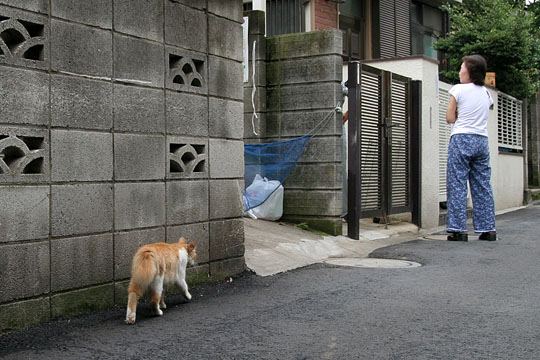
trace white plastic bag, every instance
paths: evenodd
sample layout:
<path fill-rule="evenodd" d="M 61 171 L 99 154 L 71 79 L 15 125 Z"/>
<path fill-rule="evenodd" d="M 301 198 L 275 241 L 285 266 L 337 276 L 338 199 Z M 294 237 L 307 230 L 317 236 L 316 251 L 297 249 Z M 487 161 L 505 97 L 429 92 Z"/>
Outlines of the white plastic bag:
<path fill-rule="evenodd" d="M 249 200 L 258 202 L 263 201 L 260 205 L 246 211 L 247 215 L 255 219 L 261 219 L 274 221 L 280 219 L 283 213 L 283 200 L 284 188 L 278 180 L 268 180 L 267 178 L 263 178 L 257 173 L 251 185 L 247 186 L 244 196 L 244 203 L 247 209 L 248 208 Z"/>

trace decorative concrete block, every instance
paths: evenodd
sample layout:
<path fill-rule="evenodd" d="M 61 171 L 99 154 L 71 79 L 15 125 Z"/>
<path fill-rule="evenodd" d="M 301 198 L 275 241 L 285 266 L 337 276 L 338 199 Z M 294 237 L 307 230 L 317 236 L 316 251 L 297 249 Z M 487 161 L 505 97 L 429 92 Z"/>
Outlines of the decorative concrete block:
<path fill-rule="evenodd" d="M 208 78 L 209 94 L 217 96 L 240 100 L 243 100 L 244 96 L 243 85 L 243 76 L 242 63 L 213 56 L 209 56 Z"/>
<path fill-rule="evenodd" d="M 207 44 L 207 15 L 202 11 L 188 7 L 178 3 L 169 1 L 165 1 L 165 43 L 201 52 L 206 52 Z"/>
<path fill-rule="evenodd" d="M 111 231 L 113 224 L 113 195 L 112 184 L 78 184 L 74 185 L 64 185 L 52 186 L 51 199 L 51 204 L 52 214 L 51 218 L 52 228 L 51 232 L 52 236 L 59 236 L 81 234 L 85 234 L 97 232 Z"/>
<path fill-rule="evenodd" d="M 21 329 L 25 327 L 47 321 L 50 319 L 50 303 L 48 297 L 28 300 L 8 304 L 0 306 L 0 333 Z"/>
<path fill-rule="evenodd" d="M 51 130 L 51 144 L 52 174 L 51 176 L 53 181 L 101 181 L 112 180 L 113 170 L 113 161 L 112 134 L 92 132 L 57 130 Z"/>
<path fill-rule="evenodd" d="M 166 96 L 167 134 L 173 134 L 195 136 L 208 136 L 208 98 L 205 96 L 167 91 Z"/>
<path fill-rule="evenodd" d="M 161 135 L 143 135 L 121 134 L 114 134 L 115 180 L 142 180 L 165 179 L 166 156 L 165 152 L 166 148 L 165 140 L 165 136 Z"/>
<path fill-rule="evenodd" d="M 166 56 L 167 68 L 166 87 L 170 89 L 201 94 L 207 94 L 208 90 L 207 59 L 206 55 L 194 52 L 171 47 L 166 47 Z"/>
<path fill-rule="evenodd" d="M 215 281 L 221 280 L 240 274 L 246 270 L 245 259 L 244 257 L 239 257 L 220 261 L 212 262 L 210 264 L 210 274 L 211 278 Z"/>
<path fill-rule="evenodd" d="M 243 180 L 210 180 L 210 219 L 232 218 L 237 217 L 241 217 L 243 214 L 242 193 L 244 188 Z"/>
<path fill-rule="evenodd" d="M 132 35 L 139 37 L 157 41 L 163 41 L 163 0 L 114 0 L 114 26 L 116 31 Z"/>
<path fill-rule="evenodd" d="M 164 81 L 163 45 L 158 44 L 148 41 L 115 34 L 114 37 L 114 57 L 115 81 L 156 87 L 164 87 Z"/>
<path fill-rule="evenodd" d="M 48 181 L 50 179 L 49 166 L 49 138 L 47 130 L 9 127 L 0 127 L 0 182 L 11 183 L 16 182 L 31 183 Z"/>
<path fill-rule="evenodd" d="M 49 5 L 47 0 L 27 0 L 23 1 L 19 0 L 0 0 L 0 4 L 3 4 L 11 6 L 36 12 L 44 13 L 48 13 Z"/>
<path fill-rule="evenodd" d="M 0 88 L 0 99 L 2 99 L 2 106 L 0 106 L 0 117 L 3 123 L 38 125 L 48 125 L 49 121 L 49 75 L 41 72 L 6 67 L 0 65 L 0 82 L 2 85 Z"/>
<path fill-rule="evenodd" d="M 267 87 L 267 111 L 307 110 L 319 110 L 324 108 L 333 109 L 342 99 L 342 92 L 340 83 L 336 82 L 327 83 L 305 84 L 271 87 Z"/>
<path fill-rule="evenodd" d="M 242 27 L 240 23 L 221 18 L 211 15 L 208 16 L 209 46 L 209 53 L 239 61 L 243 60 L 242 46 L 243 42 L 242 33 Z M 230 3 L 223 3 L 224 7 L 231 8 Z"/>
<path fill-rule="evenodd" d="M 238 139 L 243 139 L 243 116 L 244 104 L 241 102 L 215 98 L 209 98 L 209 114 L 210 130 L 209 132 L 211 137 L 216 137 Z"/>
<path fill-rule="evenodd" d="M 78 315 L 112 308 L 114 304 L 114 284 L 106 284 L 104 285 L 68 292 L 51 296 L 51 314 L 52 318 Z"/>
<path fill-rule="evenodd" d="M 0 204 L 4 204 L 0 209 L 0 242 L 8 242 L 22 240 L 40 239 L 47 238 L 49 233 L 49 186 L 0 186 Z M 4 205 L 9 203 L 9 207 Z"/>
<path fill-rule="evenodd" d="M 243 9 L 242 2 L 238 0 L 227 1 L 217 0 L 208 0 L 208 12 L 234 21 L 238 23 L 242 23 L 243 19 Z"/>
<path fill-rule="evenodd" d="M 326 55 L 315 57 L 268 62 L 266 65 L 266 80 L 268 85 L 300 84 L 307 82 L 318 82 L 318 83 L 331 81 L 342 82 L 342 73 L 343 61 L 341 55 Z"/>
<path fill-rule="evenodd" d="M 0 302 L 4 302 L 11 301 L 16 299 L 35 296 L 49 292 L 49 244 L 46 242 L 1 245 L 0 250 L 2 254 L 0 258 L 0 274 L 2 274 L 2 291 L 0 291 Z"/>
<path fill-rule="evenodd" d="M 244 143 L 242 140 L 238 141 L 218 139 L 209 139 L 210 155 L 210 178 L 243 178 L 244 174 Z"/>
<path fill-rule="evenodd" d="M 115 117 L 114 126 L 115 130 L 133 132 L 140 132 L 149 133 L 156 132 L 163 133 L 165 130 L 165 122 L 164 99 L 162 90 L 146 88 L 134 86 L 128 86 L 120 84 L 114 84 L 114 109 Z"/>
<path fill-rule="evenodd" d="M 51 5 L 51 12 L 53 17 L 57 17 L 72 21 L 109 29 L 112 27 L 112 4 L 113 0 L 52 0 Z"/>
<path fill-rule="evenodd" d="M 329 54 L 342 55 L 342 34 L 341 30 L 334 29 L 321 31 L 304 33 L 294 33 L 278 36 L 269 37 L 266 42 L 269 61 L 275 60 L 308 57 Z"/>
<path fill-rule="evenodd" d="M 234 219 L 236 220 L 216 221 L 210 223 L 210 261 L 214 261 L 224 259 L 243 256 L 245 251 L 244 244 L 244 224 L 242 219 Z"/>
<path fill-rule="evenodd" d="M 165 224 L 165 182 L 155 182 L 151 183 L 115 183 L 115 230 L 121 230 L 157 226 L 161 226 Z"/>
<path fill-rule="evenodd" d="M 0 6 L 0 18 L 2 18 L 2 48 L 0 52 L 0 64 L 4 63 L 43 69 L 48 69 L 49 65 L 49 29 L 48 20 L 46 16 L 31 13 L 10 8 L 4 6 Z M 11 34 L 17 34 L 12 37 Z"/>
<path fill-rule="evenodd" d="M 287 190 L 286 188 L 285 193 L 283 208 L 284 206 L 284 214 L 291 215 L 305 215 L 328 216 L 339 216 L 342 211 L 342 195 L 341 190 L 319 190 L 315 191 L 293 190 Z"/>
<path fill-rule="evenodd" d="M 112 115 L 113 99 L 112 84 L 109 82 L 87 79 L 79 77 L 56 75 L 52 75 L 51 82 L 51 122 L 52 126 L 76 128 L 108 130 L 112 128 Z"/>
<path fill-rule="evenodd" d="M 168 227 L 167 234 L 167 242 L 171 243 L 176 242 L 183 236 L 188 242 L 194 241 L 196 245 L 197 256 L 196 260 L 197 264 L 207 263 L 209 260 L 209 223 L 205 222 L 203 223 L 199 223 Z"/>
<path fill-rule="evenodd" d="M 168 136 L 167 141 L 168 158 L 167 173 L 168 178 L 208 178 L 208 143 L 207 139 Z"/>
<path fill-rule="evenodd" d="M 53 70 L 61 71 L 80 74 L 110 78 L 112 74 L 112 35 L 110 31 L 95 28 L 66 22 L 53 19 L 51 20 L 52 52 L 51 61 Z"/>
<path fill-rule="evenodd" d="M 267 136 L 271 137 L 294 136 L 301 136 L 306 134 L 316 128 L 316 135 L 341 135 L 343 131 L 342 128 L 342 120 L 343 114 L 337 112 L 333 109 L 327 109 L 323 110 L 286 112 L 266 112 L 266 126 Z"/>
<path fill-rule="evenodd" d="M 112 234 L 104 234 L 90 236 L 71 238 L 55 239 L 51 240 L 51 291 L 58 291 L 112 281 L 113 275 L 113 243 Z"/>
<path fill-rule="evenodd" d="M 173 181 L 167 182 L 167 225 L 172 225 L 197 222 L 208 221 L 208 180 L 196 180 L 194 181 Z"/>
<path fill-rule="evenodd" d="M 131 275 L 131 269 L 132 259 L 139 247 L 146 244 L 166 241 L 165 240 L 165 228 L 160 228 L 115 233 L 114 238 L 115 236 L 114 246 L 114 265 L 115 269 L 114 276 L 115 280 L 119 280 L 129 278 Z"/>

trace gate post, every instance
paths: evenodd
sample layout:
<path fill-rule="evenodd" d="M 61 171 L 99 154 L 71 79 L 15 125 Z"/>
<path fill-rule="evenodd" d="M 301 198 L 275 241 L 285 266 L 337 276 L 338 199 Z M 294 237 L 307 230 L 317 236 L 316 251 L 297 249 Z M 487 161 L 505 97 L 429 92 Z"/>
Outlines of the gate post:
<path fill-rule="evenodd" d="M 410 170 L 411 172 L 409 189 L 412 218 L 412 223 L 420 227 L 422 226 L 421 219 L 421 128 L 422 82 L 417 80 L 413 80 L 410 85 L 411 87 L 410 98 L 410 112 L 411 116 L 409 117 L 410 139 Z"/>
<path fill-rule="evenodd" d="M 347 202 L 348 206 L 347 221 L 347 237 L 354 239 L 359 240 L 359 224 L 361 209 L 361 183 L 360 148 L 360 128 L 359 124 L 361 111 L 360 104 L 360 88 L 358 82 L 360 64 L 357 60 L 348 62 L 348 78 L 347 82 L 348 92 L 348 109 L 349 113 L 348 126 L 348 179 L 347 183 L 348 189 L 348 197 Z"/>

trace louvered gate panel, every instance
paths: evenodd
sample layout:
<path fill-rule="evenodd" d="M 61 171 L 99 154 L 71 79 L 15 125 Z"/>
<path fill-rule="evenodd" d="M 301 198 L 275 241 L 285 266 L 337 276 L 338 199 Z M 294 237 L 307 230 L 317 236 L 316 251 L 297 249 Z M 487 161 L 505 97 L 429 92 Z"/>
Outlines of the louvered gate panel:
<path fill-rule="evenodd" d="M 379 21 L 380 19 L 379 29 L 380 39 L 379 37 L 380 51 L 380 58 L 391 58 L 395 57 L 396 53 L 395 47 L 396 43 L 395 28 L 395 17 L 394 0 L 379 0 Z"/>
<path fill-rule="evenodd" d="M 390 133 L 391 133 L 390 145 L 391 159 L 391 204 L 390 213 L 404 212 L 409 205 L 409 163 L 408 159 L 409 147 L 408 121 L 409 115 L 408 105 L 409 85 L 407 81 L 400 81 L 394 74 L 391 87 L 391 102 L 392 120 Z"/>
<path fill-rule="evenodd" d="M 449 95 L 448 91 L 451 85 L 439 82 L 439 112 L 438 116 L 439 130 L 438 148 L 439 168 L 439 201 L 446 201 L 446 168 L 448 153 L 448 147 L 450 136 L 451 127 L 446 122 L 446 115 L 449 99 Z"/>
<path fill-rule="evenodd" d="M 361 136 L 360 140 L 361 162 L 361 204 L 362 212 L 365 216 L 370 213 L 377 213 L 381 207 L 381 171 L 380 167 L 381 159 L 379 132 L 380 104 L 380 81 L 378 75 L 364 71 L 361 71 L 361 83 L 360 107 L 361 115 L 360 126 Z"/>

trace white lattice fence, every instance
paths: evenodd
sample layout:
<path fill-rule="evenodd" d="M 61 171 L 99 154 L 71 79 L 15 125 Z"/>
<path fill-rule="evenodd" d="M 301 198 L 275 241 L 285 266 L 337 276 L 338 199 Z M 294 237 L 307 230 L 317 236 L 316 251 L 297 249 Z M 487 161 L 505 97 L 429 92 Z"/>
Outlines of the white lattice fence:
<path fill-rule="evenodd" d="M 498 96 L 498 146 L 501 148 L 516 150 L 523 150 L 522 137 L 522 101 L 516 99 L 499 91 Z"/>

